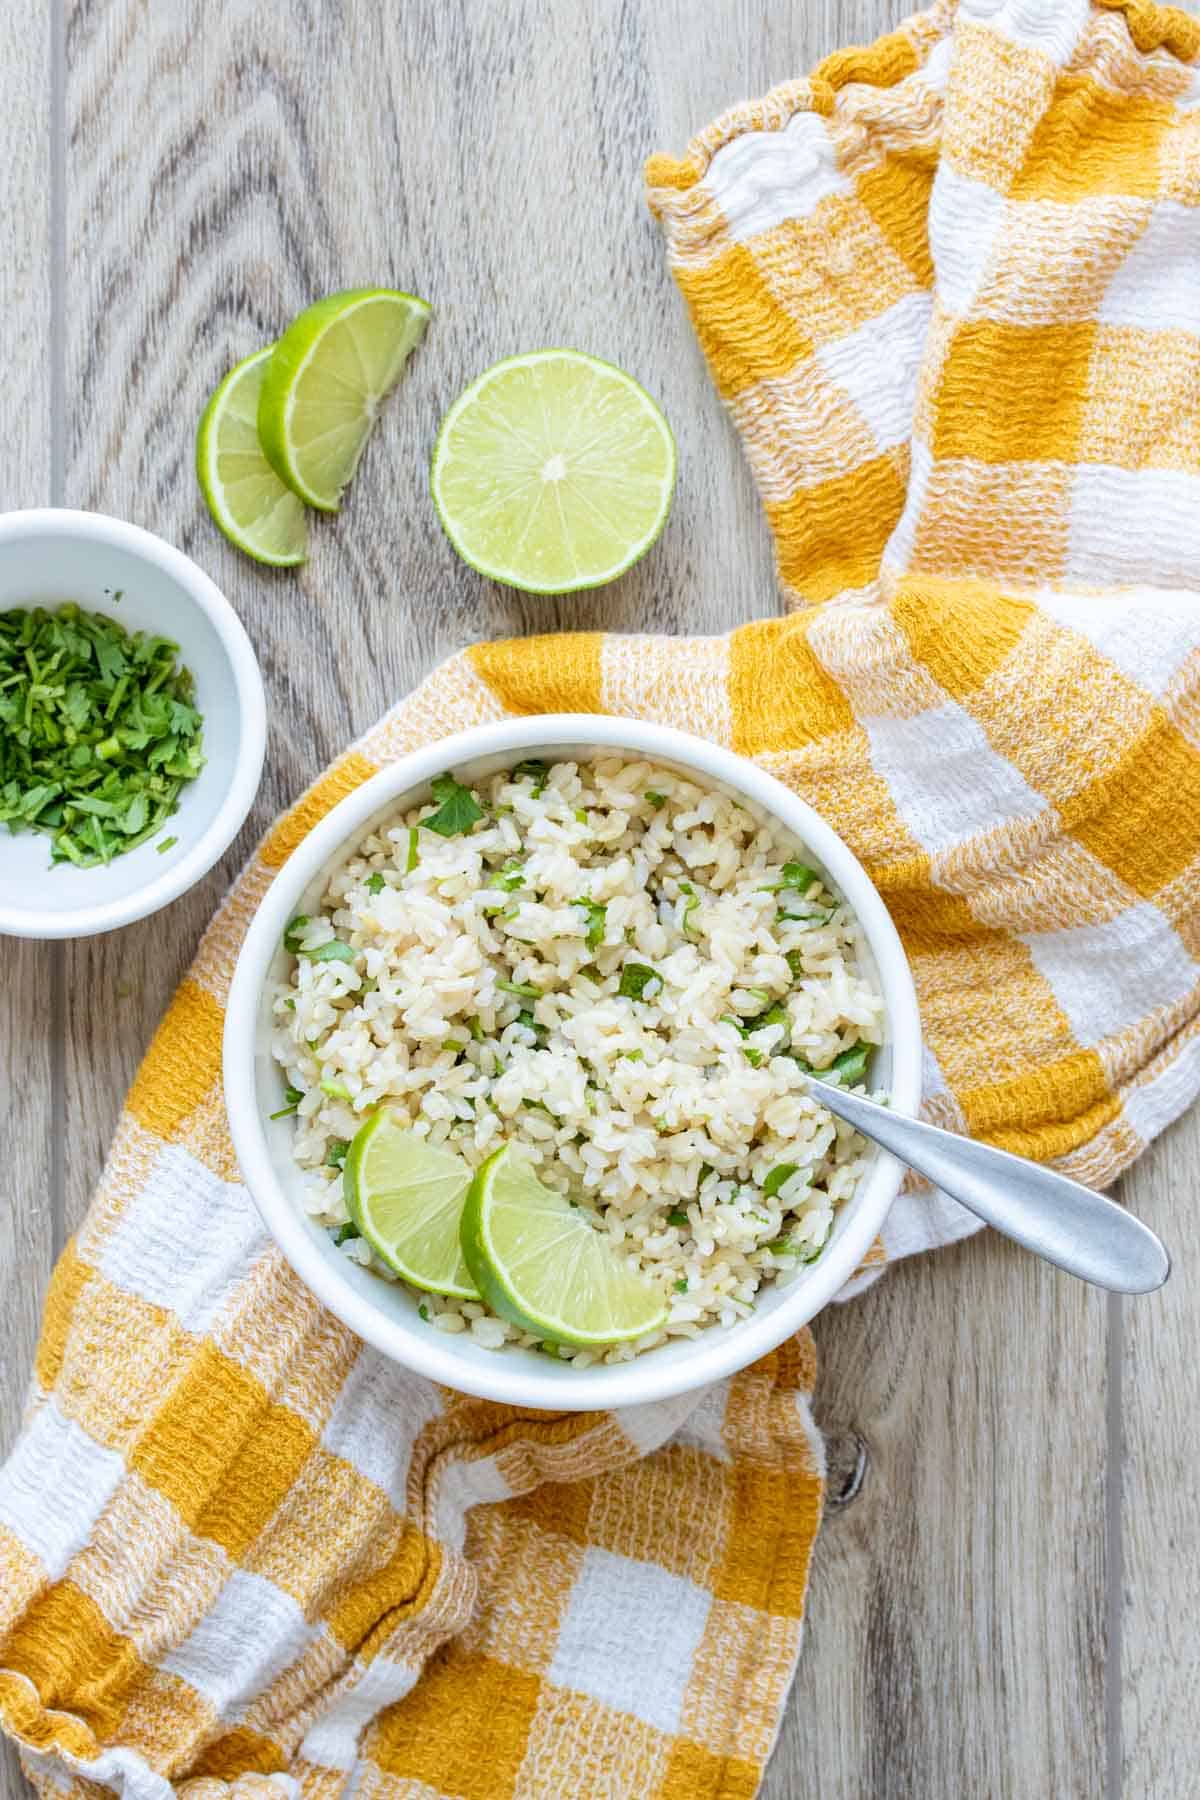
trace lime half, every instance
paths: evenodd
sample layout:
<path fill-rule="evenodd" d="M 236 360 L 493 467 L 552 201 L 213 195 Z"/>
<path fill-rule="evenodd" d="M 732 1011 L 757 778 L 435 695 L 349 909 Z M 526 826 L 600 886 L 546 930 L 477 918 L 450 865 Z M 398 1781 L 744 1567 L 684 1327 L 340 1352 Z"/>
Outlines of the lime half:
<path fill-rule="evenodd" d="M 197 436 L 196 459 L 198 481 L 215 523 L 232 543 L 258 561 L 276 566 L 292 566 L 306 560 L 307 520 L 304 504 L 279 478 L 264 456 L 259 440 L 257 422 L 260 394 L 273 347 L 269 346 L 238 363 L 215 390 L 202 416 Z"/>
<path fill-rule="evenodd" d="M 660 1292 L 627 1261 L 566 1198 L 543 1185 L 529 1167 L 507 1147 L 494 1154 L 476 1175 L 462 1213 L 461 1238 L 465 1260 L 482 1296 L 495 1313 L 524 1329 L 558 1342 L 580 1346 L 607 1345 L 639 1337 L 663 1324 L 667 1310 Z"/>
<path fill-rule="evenodd" d="M 258 433 L 267 458 L 283 482 L 310 506 L 326 511 L 337 511 L 345 487 L 355 473 L 381 404 L 397 382 L 408 357 L 424 331 L 432 310 L 425 302 L 406 293 L 382 288 L 364 288 L 336 293 L 301 312 L 276 345 L 263 384 L 258 413 Z"/>
<path fill-rule="evenodd" d="M 483 575 L 530 592 L 557 593 L 600 585 L 622 574 L 648 550 L 659 534 L 671 507 L 676 467 L 675 441 L 662 411 L 636 381 L 615 366 L 572 350 L 545 350 L 501 361 L 481 375 L 453 404 L 442 423 L 431 466 L 432 494 L 444 529 L 458 553 Z"/>
<path fill-rule="evenodd" d="M 460 1219 L 473 1172 L 461 1158 L 397 1125 L 386 1111 L 380 1111 L 364 1124 L 351 1143 L 344 1165 L 344 1189 L 350 1216 L 364 1238 L 391 1269 L 418 1288 L 465 1299 L 479 1299 L 460 1248 Z"/>

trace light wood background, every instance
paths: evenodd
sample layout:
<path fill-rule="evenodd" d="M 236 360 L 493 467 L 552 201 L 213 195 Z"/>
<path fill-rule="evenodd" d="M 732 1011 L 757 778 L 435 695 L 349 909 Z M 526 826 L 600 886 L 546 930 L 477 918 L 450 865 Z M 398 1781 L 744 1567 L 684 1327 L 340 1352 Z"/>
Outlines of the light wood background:
<path fill-rule="evenodd" d="M 244 836 L 201 888 L 152 920 L 86 944 L 0 946 L 0 1438 L 17 1428 L 40 1302 L 53 1257 L 82 1214 L 129 1078 L 225 882 L 271 815 L 441 655 L 473 638 L 571 626 L 715 631 L 777 608 L 766 532 L 734 438 L 709 385 L 641 198 L 640 167 L 649 150 L 674 148 L 725 105 L 895 24 L 904 0 L 790 0 L 769 10 L 745 0 L 409 0 L 389 7 L 362 0 L 4 0 L 0 218 L 0 508 L 54 503 L 108 510 L 161 532 L 197 557 L 238 607 L 261 657 L 272 709 L 266 781 Z M 1200 1795 L 1200 1553 L 1195 1420 L 1200 1409 L 1200 1263 L 1189 1226 L 1200 1174 L 1200 1119 L 1172 1131 L 1126 1184 L 1125 1195 L 1171 1242 L 1177 1272 L 1166 1295 L 1122 1307 L 988 1237 L 892 1273 L 867 1297 L 821 1317 L 819 1415 L 829 1435 L 833 1500 L 817 1558 L 802 1665 L 764 1791 L 769 1800 L 1017 1800 Z M 440 534 L 425 489 L 426 461 L 440 412 L 469 376 L 502 353 L 563 340 L 620 361 L 660 396 L 681 440 L 681 479 L 673 520 L 652 558 L 608 592 L 567 602 L 522 601 L 461 567 Z M 208 523 L 192 479 L 192 434 L 203 401 L 222 372 L 322 291 L 368 279 L 416 288 L 438 315 L 337 522 L 317 526 L 308 569 L 276 578 L 235 555 Z M 12 1758 L 0 1767 L 4 1800 L 25 1792 Z"/>

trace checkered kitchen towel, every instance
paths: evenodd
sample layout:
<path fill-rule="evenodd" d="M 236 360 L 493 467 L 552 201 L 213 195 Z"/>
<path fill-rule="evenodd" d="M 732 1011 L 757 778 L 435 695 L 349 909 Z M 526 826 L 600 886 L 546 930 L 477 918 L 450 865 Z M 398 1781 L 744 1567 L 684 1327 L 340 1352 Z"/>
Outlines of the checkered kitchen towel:
<path fill-rule="evenodd" d="M 92 1211 L 54 1276 L 27 1427 L 0 1478 L 0 1718 L 44 1792 L 90 1794 L 99 1782 L 140 1800 L 280 1790 L 432 1800 L 732 1800 L 755 1792 L 793 1669 L 822 1488 L 808 1334 L 708 1394 L 615 1416 L 528 1415 L 442 1392 L 386 1364 L 318 1308 L 263 1236 L 232 1160 L 218 1081 L 222 1006 L 243 929 L 272 876 L 317 816 L 380 765 L 460 726 L 515 712 L 603 709 L 689 726 L 756 758 L 828 814 L 871 869 L 905 935 L 929 1036 L 929 1115 L 1102 1181 L 1112 1179 L 1200 1086 L 1200 28 L 1176 12 L 1065 0 L 975 0 L 934 13 L 723 120 L 649 178 L 676 274 L 760 479 L 795 615 L 708 641 L 580 637 L 477 648 L 448 662 L 331 770 L 266 840 L 212 925 L 137 1077 Z M 873 1262 L 954 1234 L 961 1216 L 915 1191 L 900 1200 Z"/>

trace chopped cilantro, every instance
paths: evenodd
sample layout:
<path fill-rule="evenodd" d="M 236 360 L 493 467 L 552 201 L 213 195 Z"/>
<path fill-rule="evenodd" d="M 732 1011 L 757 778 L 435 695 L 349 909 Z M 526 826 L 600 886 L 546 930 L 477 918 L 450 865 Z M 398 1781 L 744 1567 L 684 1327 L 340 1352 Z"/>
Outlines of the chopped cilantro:
<path fill-rule="evenodd" d="M 789 923 L 793 925 L 801 925 L 808 929 L 813 930 L 821 928 L 829 923 L 833 916 L 833 909 L 827 909 L 802 913 L 790 912 L 785 909 L 777 913 L 777 923 Z"/>
<path fill-rule="evenodd" d="M 686 1228 L 690 1227 L 690 1220 L 686 1212 L 681 1209 L 673 1209 L 667 1214 L 667 1222 L 678 1227 Z"/>
<path fill-rule="evenodd" d="M 427 1304 L 421 1301 L 418 1305 L 418 1314 L 423 1321 L 429 1322 L 430 1318 L 430 1313 Z"/>
<path fill-rule="evenodd" d="M 405 867 L 405 873 L 410 874 L 416 870 L 420 862 L 419 839 L 419 827 L 411 827 L 409 831 L 409 838 L 408 849 Z"/>
<path fill-rule="evenodd" d="M 859 1043 L 835 1057 L 830 1067 L 846 1085 L 857 1084 L 865 1079 L 871 1047 L 864 1043 Z"/>
<path fill-rule="evenodd" d="M 299 955 L 299 937 L 303 930 L 311 921 L 308 915 L 296 915 L 285 928 L 282 941 L 285 951 L 293 955 Z"/>
<path fill-rule="evenodd" d="M 351 1098 L 350 1092 L 344 1083 L 333 1078 L 323 1078 L 319 1084 L 321 1091 L 331 1098 L 348 1102 Z"/>
<path fill-rule="evenodd" d="M 692 929 L 691 920 L 692 916 L 698 909 L 700 905 L 700 900 L 691 882 L 681 880 L 678 884 L 680 890 L 686 897 L 680 917 L 680 927 L 684 934 L 689 935 Z"/>
<path fill-rule="evenodd" d="M 644 1051 L 640 1049 L 624 1050 L 618 1053 L 618 1059 L 628 1060 L 632 1062 L 640 1062 L 644 1061 Z"/>
<path fill-rule="evenodd" d="M 786 953 L 786 960 L 794 980 L 799 980 L 803 974 L 802 958 L 804 953 L 799 949 L 794 949 Z"/>
<path fill-rule="evenodd" d="M 549 771 L 545 763 L 534 760 L 527 760 L 519 763 L 512 772 L 512 779 L 515 781 L 527 778 L 532 782 L 532 798 L 539 798 L 544 791 L 547 784 Z"/>
<path fill-rule="evenodd" d="M 341 940 L 334 938 L 312 949 L 305 949 L 298 953 L 315 963 L 334 962 L 353 963 L 359 953 Z"/>
<path fill-rule="evenodd" d="M 653 790 L 647 790 L 645 797 L 656 810 L 659 810 L 667 804 L 667 797 L 661 793 Z"/>
<path fill-rule="evenodd" d="M 487 885 L 492 888 L 498 888 L 508 892 L 515 892 L 523 886 L 524 859 L 517 857 L 507 859 L 501 870 L 490 877 Z"/>
<path fill-rule="evenodd" d="M 762 1185 L 762 1191 L 766 1197 L 776 1197 L 784 1185 L 797 1171 L 798 1164 L 784 1162 L 778 1165 L 770 1171 Z"/>
<path fill-rule="evenodd" d="M 481 1019 L 477 1016 L 473 1016 L 467 1022 L 471 1037 L 477 1042 L 483 1042 L 485 1035 Z"/>
<path fill-rule="evenodd" d="M 378 871 L 373 871 L 365 881 L 365 888 L 371 895 L 377 895 L 382 892 L 386 884 L 383 875 Z"/>
<path fill-rule="evenodd" d="M 485 814 L 469 788 L 461 784 L 449 773 L 434 778 L 431 784 L 432 795 L 439 805 L 434 812 L 420 821 L 421 826 L 447 838 L 468 833 Z M 409 862 L 412 862 L 413 840 L 410 834 Z"/>
<path fill-rule="evenodd" d="M 760 885 L 759 892 L 779 892 L 786 889 L 796 890 L 800 895 L 806 895 L 814 885 L 821 885 L 821 877 L 813 868 L 798 862 L 789 862 L 784 865 L 780 879 Z"/>
<path fill-rule="evenodd" d="M 685 1277 L 679 1279 L 674 1283 L 675 1291 L 682 1293 L 687 1292 L 689 1284 L 687 1278 Z"/>
<path fill-rule="evenodd" d="M 325 1160 L 325 1166 L 339 1170 L 343 1168 L 349 1147 L 349 1140 L 335 1139 L 330 1143 Z"/>
<path fill-rule="evenodd" d="M 351 1222 L 347 1222 L 338 1228 L 333 1239 L 335 1245 L 339 1247 L 345 1243 L 359 1238 L 361 1234 L 357 1227 Z"/>
<path fill-rule="evenodd" d="M 743 1044 L 743 1054 L 754 1068 L 760 1067 L 764 1059 L 764 1052 L 754 1047 Z"/>
<path fill-rule="evenodd" d="M 531 984 L 515 982 L 506 978 L 499 978 L 496 983 L 497 990 L 524 998 L 536 1000 L 541 997 L 542 990 Z"/>
<path fill-rule="evenodd" d="M 54 610 L 20 608 L 0 613 L 0 821 L 13 834 L 26 829 L 49 835 L 51 863 L 68 862 L 83 867 L 105 864 L 154 835 L 178 807 L 180 790 L 203 769 L 201 716 L 194 705 L 192 674 L 176 665 L 178 646 L 168 638 L 128 631 L 111 619 L 68 603 Z M 178 841 L 174 837 L 158 847 L 165 851 Z"/>
<path fill-rule="evenodd" d="M 646 964 L 635 962 L 626 962 L 621 971 L 618 992 L 620 996 L 636 1000 L 645 999 L 645 989 L 653 982 L 661 988 L 662 978 L 654 968 Z"/>
<path fill-rule="evenodd" d="M 295 1113 L 299 1103 L 303 1097 L 303 1091 L 287 1084 L 284 1091 L 284 1097 L 287 1104 L 279 1110 L 268 1116 L 272 1121 Z"/>
<path fill-rule="evenodd" d="M 605 905 L 595 902 L 586 896 L 574 903 L 584 909 L 587 918 L 586 935 L 586 945 L 589 950 L 593 950 L 601 945 L 605 931 L 607 909 Z"/>

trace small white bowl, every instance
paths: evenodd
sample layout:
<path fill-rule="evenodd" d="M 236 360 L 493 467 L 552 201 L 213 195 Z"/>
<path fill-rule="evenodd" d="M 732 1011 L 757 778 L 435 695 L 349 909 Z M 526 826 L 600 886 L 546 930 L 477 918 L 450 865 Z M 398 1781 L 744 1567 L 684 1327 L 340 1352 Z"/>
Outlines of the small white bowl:
<path fill-rule="evenodd" d="M 269 887 L 243 943 L 225 1013 L 224 1080 L 227 1113 L 242 1173 L 268 1229 L 300 1277 L 352 1330 L 394 1360 L 455 1389 L 522 1407 L 587 1410 L 640 1404 L 698 1388 L 754 1362 L 805 1323 L 844 1285 L 873 1242 L 899 1187 L 902 1169 L 893 1157 L 876 1149 L 857 1192 L 839 1211 L 829 1244 L 818 1261 L 785 1285 L 764 1287 L 751 1316 L 731 1327 L 710 1326 L 697 1339 L 672 1341 L 627 1362 L 578 1370 L 521 1347 L 487 1350 L 465 1335 L 442 1334 L 421 1320 L 411 1294 L 351 1262 L 303 1212 L 303 1176 L 291 1156 L 292 1122 L 268 1118 L 281 1104 L 283 1078 L 270 1053 L 272 987 L 286 975 L 289 960 L 280 945 L 285 925 L 298 912 L 315 912 L 330 876 L 376 822 L 428 798 L 431 779 L 447 770 L 475 782 L 534 753 L 547 760 L 582 760 L 607 752 L 644 756 L 747 801 L 791 830 L 849 903 L 863 928 L 886 1005 L 886 1039 L 873 1074 L 901 1113 L 913 1114 L 920 1098 L 921 1056 L 918 1010 L 907 959 L 883 902 L 856 858 L 828 824 L 781 783 L 743 758 L 682 732 L 621 718 L 582 714 L 509 719 L 441 741 L 380 772 L 337 805 L 305 838 Z"/>
<path fill-rule="evenodd" d="M 195 677 L 196 703 L 203 717 L 205 768 L 180 794 L 178 810 L 153 838 L 105 866 L 50 865 L 50 840 L 41 833 L 0 831 L 0 934 L 59 940 L 105 932 L 155 912 L 195 884 L 221 856 L 243 823 L 259 785 L 265 749 L 265 702 L 261 677 L 252 646 L 235 612 L 210 579 L 184 554 L 141 528 L 100 514 L 44 508 L 0 516 L 0 612 L 26 606 L 53 607 L 67 601 L 117 620 L 129 633 L 141 629 L 178 642 L 181 662 Z M 156 843 L 172 836 L 178 841 L 161 854 Z"/>

